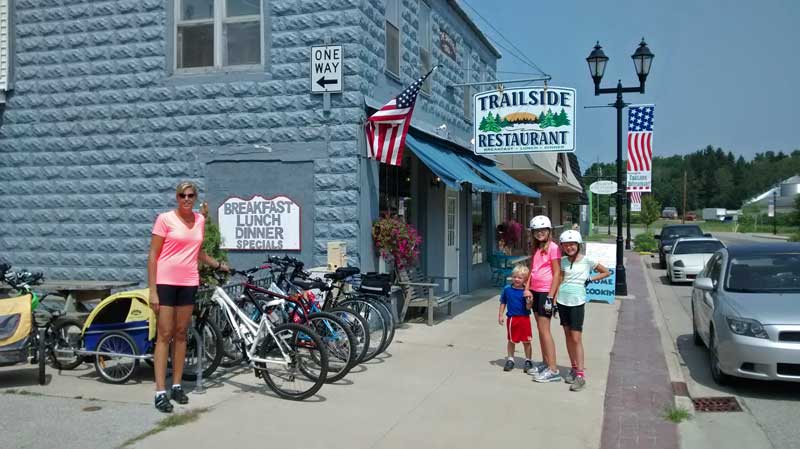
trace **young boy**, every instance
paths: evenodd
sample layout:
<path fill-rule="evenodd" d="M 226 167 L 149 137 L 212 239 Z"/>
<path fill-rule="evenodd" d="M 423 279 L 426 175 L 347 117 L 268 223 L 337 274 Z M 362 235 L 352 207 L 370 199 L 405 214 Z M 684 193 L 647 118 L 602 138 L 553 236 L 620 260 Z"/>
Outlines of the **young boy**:
<path fill-rule="evenodd" d="M 524 297 L 525 283 L 528 277 L 529 269 L 522 265 L 517 265 L 511 273 L 512 285 L 505 287 L 500 297 L 500 304 L 498 316 L 498 323 L 502 326 L 504 322 L 504 311 L 508 319 L 506 324 L 507 332 L 507 360 L 504 366 L 504 371 L 511 371 L 515 365 L 514 359 L 515 347 L 517 343 L 522 343 L 526 357 L 523 370 L 526 374 L 533 367 L 531 359 L 532 354 L 531 349 L 532 331 L 530 318 L 532 302 Z"/>
<path fill-rule="evenodd" d="M 586 299 L 586 287 L 589 282 L 600 280 L 610 275 L 609 270 L 600 264 L 580 254 L 582 238 L 579 232 L 575 230 L 568 230 L 560 235 L 561 250 L 565 254 L 561 259 L 562 280 L 558 292 L 558 310 L 560 321 L 565 333 L 567 349 L 571 363 L 570 373 L 565 377 L 565 382 L 571 384 L 570 391 L 577 392 L 585 388 L 586 383 L 584 369 L 584 351 L 582 343 L 582 331 L 584 319 L 584 311 Z M 593 269 L 599 273 L 594 277 L 590 277 Z"/>

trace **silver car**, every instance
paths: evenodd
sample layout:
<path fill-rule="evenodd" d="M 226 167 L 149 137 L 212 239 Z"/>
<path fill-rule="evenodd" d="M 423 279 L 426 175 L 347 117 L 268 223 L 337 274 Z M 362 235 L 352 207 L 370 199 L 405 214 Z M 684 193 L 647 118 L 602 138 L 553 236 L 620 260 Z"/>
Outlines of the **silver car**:
<path fill-rule="evenodd" d="M 680 238 L 671 245 L 665 246 L 667 273 L 668 280 L 673 283 L 680 282 L 691 282 L 695 279 L 697 274 L 702 271 L 709 260 L 716 251 L 726 246 L 718 239 L 710 237 L 688 237 L 686 238 Z"/>
<path fill-rule="evenodd" d="M 709 261 L 694 283 L 691 301 L 695 344 L 708 346 L 711 373 L 716 383 L 723 384 L 733 376 L 757 379 L 800 382 L 800 243 L 774 243 L 733 246 L 719 250 Z"/>

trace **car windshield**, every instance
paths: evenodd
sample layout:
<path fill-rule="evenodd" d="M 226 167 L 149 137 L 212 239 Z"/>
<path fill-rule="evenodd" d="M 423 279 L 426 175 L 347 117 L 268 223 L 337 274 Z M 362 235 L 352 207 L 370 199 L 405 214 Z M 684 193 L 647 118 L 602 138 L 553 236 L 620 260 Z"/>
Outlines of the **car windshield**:
<path fill-rule="evenodd" d="M 723 248 L 722 242 L 717 241 L 689 241 L 685 242 L 678 242 L 674 250 L 674 254 L 708 254 L 713 253 L 719 249 Z"/>
<path fill-rule="evenodd" d="M 727 273 L 726 290 L 751 293 L 774 292 L 800 292 L 800 253 L 775 253 L 736 257 L 730 260 Z"/>
<path fill-rule="evenodd" d="M 691 237 L 704 236 L 700 228 L 695 226 L 686 226 L 688 227 L 683 227 L 665 228 L 662 232 L 662 236 L 668 238 Z"/>

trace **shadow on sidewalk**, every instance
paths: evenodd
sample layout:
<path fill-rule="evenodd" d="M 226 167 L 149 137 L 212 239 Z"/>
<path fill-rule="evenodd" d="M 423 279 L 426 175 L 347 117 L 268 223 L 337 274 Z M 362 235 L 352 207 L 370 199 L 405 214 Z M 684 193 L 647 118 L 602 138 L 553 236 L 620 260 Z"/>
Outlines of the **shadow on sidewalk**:
<path fill-rule="evenodd" d="M 447 306 L 439 307 L 434 310 L 434 326 L 451 320 L 479 305 L 489 300 L 496 299 L 500 294 L 503 288 L 497 287 L 476 289 L 468 294 L 460 295 L 458 299 L 452 303 L 452 315 L 447 316 Z M 423 308 L 413 308 L 409 307 L 404 324 L 409 323 L 419 324 L 420 323 L 425 324 L 427 319 L 427 310 Z"/>

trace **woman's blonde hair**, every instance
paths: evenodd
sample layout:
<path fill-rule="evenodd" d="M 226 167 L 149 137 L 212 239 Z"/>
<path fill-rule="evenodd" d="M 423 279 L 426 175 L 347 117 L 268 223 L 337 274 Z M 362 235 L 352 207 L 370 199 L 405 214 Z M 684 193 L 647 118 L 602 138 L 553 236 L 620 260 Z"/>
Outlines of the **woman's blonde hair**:
<path fill-rule="evenodd" d="M 537 250 L 541 251 L 543 255 L 546 254 L 549 248 L 550 244 L 552 240 L 552 228 L 546 228 L 548 233 L 547 234 L 548 236 L 546 240 L 542 241 L 536 239 L 535 235 L 535 231 L 532 231 L 533 243 L 533 247 Z"/>
<path fill-rule="evenodd" d="M 528 279 L 527 278 L 530 272 L 528 267 L 522 264 L 517 264 L 513 269 L 511 274 L 512 276 L 516 276 L 518 275 L 524 279 Z"/>
<path fill-rule="evenodd" d="M 196 196 L 197 195 L 199 194 L 197 186 L 193 182 L 189 181 L 184 181 L 180 183 L 179 183 L 176 188 L 176 195 L 178 195 L 184 192 L 187 188 L 191 188 Z"/>

